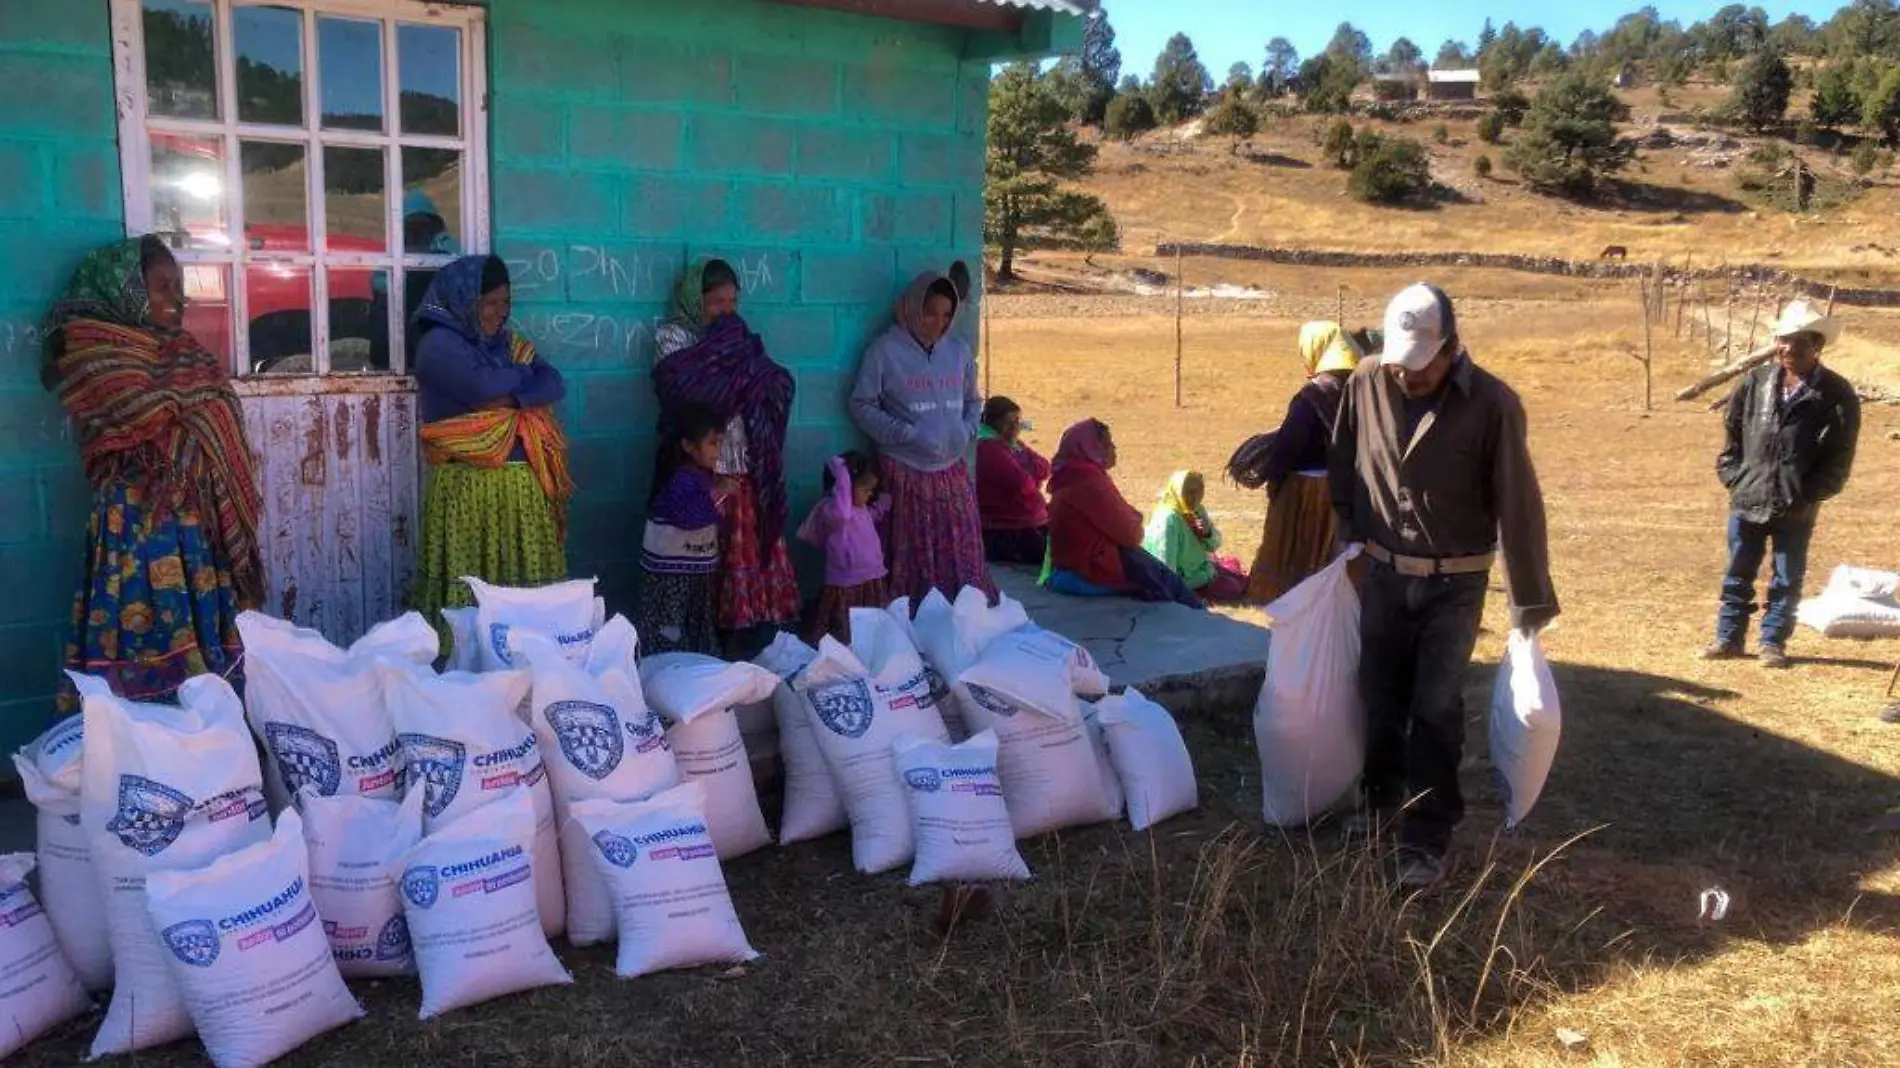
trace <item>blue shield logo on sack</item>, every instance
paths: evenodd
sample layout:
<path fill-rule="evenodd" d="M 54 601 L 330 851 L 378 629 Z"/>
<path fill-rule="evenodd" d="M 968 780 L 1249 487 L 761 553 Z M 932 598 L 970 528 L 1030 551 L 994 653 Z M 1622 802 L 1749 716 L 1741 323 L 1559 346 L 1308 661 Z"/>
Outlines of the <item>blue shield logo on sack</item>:
<path fill-rule="evenodd" d="M 871 726 L 874 716 L 874 707 L 867 683 L 862 679 L 849 679 L 810 691 L 809 698 L 815 711 L 823 724 L 834 733 L 847 738 L 857 738 L 863 736 Z"/>
<path fill-rule="evenodd" d="M 495 623 L 490 625 L 490 647 L 500 663 L 508 667 L 513 667 L 513 659 L 509 646 L 508 637 L 510 628 L 508 624 Z"/>
<path fill-rule="evenodd" d="M 118 810 L 106 826 L 106 830 L 116 835 L 126 847 L 148 857 L 157 855 L 177 839 L 193 806 L 192 799 L 183 793 L 158 782 L 138 776 L 126 775 L 120 778 Z"/>
<path fill-rule="evenodd" d="M 1014 703 L 1007 698 L 991 690 L 979 685 L 971 684 L 967 686 L 973 700 L 983 709 L 995 715 L 1012 718 L 1018 711 Z"/>
<path fill-rule="evenodd" d="M 216 929 L 209 920 L 188 920 L 168 927 L 162 931 L 162 937 L 177 959 L 187 965 L 204 968 L 212 965 L 219 956 L 221 945 Z"/>
<path fill-rule="evenodd" d="M 375 958 L 380 961 L 391 961 L 403 959 L 411 955 L 411 941 L 405 917 L 398 913 L 386 923 L 379 934 L 375 949 Z"/>
<path fill-rule="evenodd" d="M 267 745 L 276 761 L 287 792 L 294 797 L 307 785 L 314 785 L 321 796 L 332 796 L 337 792 L 341 779 L 341 762 L 338 748 L 334 741 L 305 727 L 283 723 L 267 723 L 264 728 Z"/>
<path fill-rule="evenodd" d="M 546 710 L 546 717 L 568 762 L 587 777 L 596 781 L 603 780 L 618 767 L 624 754 L 625 741 L 618 716 L 611 706 L 576 700 L 554 702 Z"/>
<path fill-rule="evenodd" d="M 937 792 L 941 787 L 941 777 L 935 768 L 915 768 L 904 772 L 904 779 L 908 786 L 917 791 L 929 793 Z"/>
<path fill-rule="evenodd" d="M 415 906 L 426 909 L 432 907 L 437 900 L 439 892 L 438 872 L 436 867 L 419 865 L 407 869 L 402 875 L 401 888 L 406 899 Z M 406 941 L 408 937 L 406 924 L 402 934 Z"/>
<path fill-rule="evenodd" d="M 425 810 L 431 817 L 440 816 L 454 800 L 461 784 L 466 757 L 466 747 L 460 742 L 419 734 L 400 734 L 397 738 L 405 754 L 408 783 L 413 784 L 419 776 L 425 787 Z"/>
<path fill-rule="evenodd" d="M 593 840 L 601 854 L 612 864 L 621 868 L 631 868 L 637 860 L 638 850 L 632 841 L 622 836 L 606 831 L 600 831 L 593 836 Z"/>

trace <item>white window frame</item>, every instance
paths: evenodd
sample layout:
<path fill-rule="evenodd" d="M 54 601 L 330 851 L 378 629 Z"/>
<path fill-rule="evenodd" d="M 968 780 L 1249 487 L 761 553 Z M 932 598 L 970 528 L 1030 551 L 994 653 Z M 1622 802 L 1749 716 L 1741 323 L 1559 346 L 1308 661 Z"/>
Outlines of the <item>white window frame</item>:
<path fill-rule="evenodd" d="M 148 114 L 142 0 L 110 0 L 118 119 L 127 234 L 135 236 L 152 232 L 151 135 L 157 133 L 219 139 L 225 155 L 224 220 L 232 239 L 229 249 L 174 249 L 180 263 L 215 265 L 229 271 L 228 304 L 232 373 L 259 385 L 312 379 L 379 378 L 402 381 L 407 369 L 404 321 L 407 271 L 437 269 L 454 257 L 410 254 L 403 245 L 401 148 L 448 149 L 462 153 L 461 243 L 465 254 L 490 248 L 487 126 L 486 9 L 406 0 L 212 0 L 220 118 L 212 120 L 179 119 Z M 302 14 L 303 124 L 299 127 L 244 123 L 238 119 L 233 10 L 241 6 L 295 9 Z M 374 20 L 382 24 L 384 131 L 323 129 L 317 27 L 318 15 Z M 241 140 L 292 143 L 304 146 L 310 251 L 251 250 L 245 233 Z M 398 24 L 442 26 L 461 30 L 462 137 L 401 134 Z M 245 269 L 264 265 L 293 266 L 310 272 L 311 374 L 251 373 Z M 379 148 L 384 154 L 387 249 L 381 254 L 334 252 L 327 247 L 323 147 Z M 358 373 L 329 371 L 329 270 L 334 268 L 388 271 L 390 368 Z"/>

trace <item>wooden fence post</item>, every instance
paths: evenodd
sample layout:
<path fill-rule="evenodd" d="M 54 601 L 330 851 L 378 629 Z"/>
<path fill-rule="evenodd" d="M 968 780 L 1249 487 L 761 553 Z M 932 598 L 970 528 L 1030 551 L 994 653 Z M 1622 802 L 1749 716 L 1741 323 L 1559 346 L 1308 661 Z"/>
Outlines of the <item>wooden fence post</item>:
<path fill-rule="evenodd" d="M 1648 279 L 1638 278 L 1645 313 L 1643 318 L 1644 332 L 1644 354 L 1638 358 L 1643 367 L 1643 409 L 1646 413 L 1652 409 L 1652 363 L 1653 359 L 1652 326 L 1650 316 L 1652 296 Z M 1660 277 L 1656 282 L 1660 288 Z"/>
<path fill-rule="evenodd" d="M 1176 348 L 1174 370 L 1174 405 L 1178 409 L 1183 406 L 1182 366 L 1183 360 L 1184 272 L 1184 256 L 1181 248 L 1177 243 L 1177 259 L 1176 270 L 1177 288 L 1176 327 Z"/>

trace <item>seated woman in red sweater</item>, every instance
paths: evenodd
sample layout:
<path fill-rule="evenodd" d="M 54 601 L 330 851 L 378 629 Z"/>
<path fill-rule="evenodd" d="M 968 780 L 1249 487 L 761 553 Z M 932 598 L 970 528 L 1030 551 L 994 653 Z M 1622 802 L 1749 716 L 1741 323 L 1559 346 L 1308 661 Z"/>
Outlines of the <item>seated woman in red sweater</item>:
<path fill-rule="evenodd" d="M 1078 596 L 1127 596 L 1146 601 L 1174 601 L 1197 609 L 1206 607 L 1178 575 L 1143 549 L 1144 529 L 1142 515 L 1126 501 L 1107 473 L 1116 464 L 1116 449 L 1108 426 L 1091 418 L 1068 428 L 1060 441 L 1051 482 L 1049 553 L 1042 584 L 1055 592 Z"/>
<path fill-rule="evenodd" d="M 1046 556 L 1049 521 L 1048 507 L 1041 488 L 1051 475 L 1051 464 L 1019 440 L 1023 424 L 1020 406 L 1007 397 L 995 396 L 986 401 L 981 417 L 975 463 L 976 493 L 986 558 L 995 563 L 1041 566 Z"/>

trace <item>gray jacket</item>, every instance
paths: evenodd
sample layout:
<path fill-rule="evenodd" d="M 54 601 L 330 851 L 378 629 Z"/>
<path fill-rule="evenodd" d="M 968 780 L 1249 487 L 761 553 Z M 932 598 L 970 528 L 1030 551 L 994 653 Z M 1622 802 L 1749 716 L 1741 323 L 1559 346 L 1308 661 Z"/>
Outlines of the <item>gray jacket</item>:
<path fill-rule="evenodd" d="M 981 419 L 982 398 L 978 390 L 974 358 L 964 339 L 954 333 L 948 334 L 928 353 L 902 326 L 894 326 L 872 344 L 863 357 L 850 403 L 853 418 L 886 456 L 907 467 L 924 472 L 938 472 L 965 460 Z"/>

